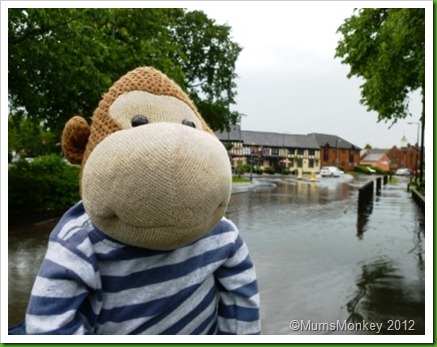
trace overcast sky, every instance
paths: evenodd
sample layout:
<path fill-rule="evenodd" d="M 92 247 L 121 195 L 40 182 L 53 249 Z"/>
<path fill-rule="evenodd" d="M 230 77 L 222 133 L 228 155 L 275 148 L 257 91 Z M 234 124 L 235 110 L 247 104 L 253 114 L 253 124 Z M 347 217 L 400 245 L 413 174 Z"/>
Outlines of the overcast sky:
<path fill-rule="evenodd" d="M 237 62 L 236 71 L 239 76 L 235 110 L 244 114 L 241 125 L 243 130 L 265 131 L 295 134 L 305 134 L 314 132 L 337 135 L 360 147 L 369 144 L 373 147 L 390 148 L 394 145 L 399 146 L 403 135 L 412 144 L 417 143 L 418 125 L 409 125 L 408 122 L 418 122 L 421 114 L 420 93 L 413 95 L 410 107 L 411 117 L 401 121 L 389 128 L 390 124 L 382 122 L 377 123 L 377 114 L 366 110 L 359 102 L 361 81 L 356 78 L 348 79 L 349 66 L 341 64 L 340 58 L 334 59 L 335 49 L 340 38 L 336 31 L 346 18 L 352 15 L 354 7 L 359 7 L 360 2 L 340 1 L 284 1 L 228 2 L 185 2 L 184 6 L 189 10 L 200 9 L 219 24 L 228 24 L 232 29 L 232 39 L 243 47 Z M 408 3 L 404 2 L 404 7 L 408 7 Z"/>
<path fill-rule="evenodd" d="M 233 109 L 243 114 L 241 125 L 243 130 L 265 131 L 294 134 L 323 133 L 337 135 L 360 147 L 369 144 L 373 147 L 390 148 L 394 145 L 399 146 L 404 135 L 411 144 L 417 143 L 418 125 L 406 123 L 419 121 L 421 110 L 420 93 L 413 95 L 410 106 L 411 117 L 401 121 L 389 128 L 390 124 L 382 122 L 377 123 L 377 114 L 366 110 L 359 102 L 361 81 L 355 78 L 348 79 L 349 66 L 341 64 L 340 59 L 334 59 L 335 49 L 340 38 L 336 31 L 346 18 L 352 15 L 354 7 L 392 6 L 422 6 L 425 1 L 366 1 L 176 1 L 146 1 L 102 2 L 62 1 L 62 7 L 184 7 L 190 10 L 202 10 L 219 24 L 228 24 L 231 28 L 232 39 L 243 47 L 237 62 L 236 71 L 238 75 L 236 104 Z M 57 6 L 55 2 L 36 1 L 30 4 L 37 7 Z M 432 130 L 432 118 L 428 117 L 426 131 Z M 432 115 L 432 93 L 427 93 L 431 98 L 428 104 Z M 432 1 L 426 1 L 428 8 L 432 10 Z M 425 136 L 426 142 L 433 138 Z M 27 2 L 20 2 L 21 7 Z"/>

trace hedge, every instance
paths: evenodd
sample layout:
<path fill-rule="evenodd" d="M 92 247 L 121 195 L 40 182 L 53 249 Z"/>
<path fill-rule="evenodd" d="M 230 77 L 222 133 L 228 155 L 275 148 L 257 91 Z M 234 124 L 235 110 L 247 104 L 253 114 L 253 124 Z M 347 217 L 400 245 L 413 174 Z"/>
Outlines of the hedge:
<path fill-rule="evenodd" d="M 30 163 L 24 160 L 10 166 L 8 173 L 8 206 L 10 212 L 31 212 L 57 210 L 61 210 L 69 208 L 80 200 L 79 191 L 79 181 L 80 167 L 67 164 L 60 155 L 52 154 L 37 157 Z"/>
<path fill-rule="evenodd" d="M 372 173 L 368 170 L 368 166 L 355 166 L 354 169 L 354 171 L 358 173 L 370 175 Z M 377 167 L 373 167 L 373 166 L 370 168 L 374 169 L 376 174 L 387 174 L 390 172 L 381 169 Z"/>

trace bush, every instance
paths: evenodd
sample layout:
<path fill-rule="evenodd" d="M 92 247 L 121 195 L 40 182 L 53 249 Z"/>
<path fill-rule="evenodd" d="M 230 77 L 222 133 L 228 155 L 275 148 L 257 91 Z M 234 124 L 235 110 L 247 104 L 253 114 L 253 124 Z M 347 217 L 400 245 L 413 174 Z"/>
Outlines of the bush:
<path fill-rule="evenodd" d="M 368 167 L 366 166 L 355 166 L 354 168 L 354 172 L 356 172 L 362 174 L 370 175 L 371 173 L 368 169 Z"/>
<path fill-rule="evenodd" d="M 360 173 L 363 174 L 370 174 L 370 173 L 367 169 L 367 167 L 359 166 L 355 166 L 354 168 L 354 172 Z"/>
<path fill-rule="evenodd" d="M 386 175 L 390 174 L 390 171 L 379 169 L 381 168 L 376 167 L 372 167 L 376 172 L 376 174 L 384 175 L 388 174 Z"/>
<path fill-rule="evenodd" d="M 275 168 L 273 167 L 266 167 L 264 170 L 264 172 L 272 175 L 275 174 Z"/>
<path fill-rule="evenodd" d="M 423 196 L 425 196 L 425 183 L 424 181 L 420 183 L 416 182 L 414 180 L 410 182 L 407 187 L 407 191 L 410 191 L 411 188 L 415 188 L 417 192 Z"/>
<path fill-rule="evenodd" d="M 241 167 L 242 167 L 242 171 L 243 173 L 247 173 L 251 171 L 251 165 L 249 164 L 242 164 Z"/>
<path fill-rule="evenodd" d="M 62 210 L 71 206 L 79 201 L 79 178 L 80 168 L 66 163 L 60 155 L 53 154 L 37 157 L 30 163 L 23 160 L 10 167 L 8 174 L 8 204 L 10 212 Z"/>
<path fill-rule="evenodd" d="M 354 168 L 354 172 L 370 175 L 372 173 L 368 170 L 368 166 L 355 166 Z M 376 172 L 374 173 L 383 175 L 385 174 L 389 174 L 389 171 L 386 171 L 381 169 L 377 167 L 372 166 L 371 168 L 375 170 Z"/>

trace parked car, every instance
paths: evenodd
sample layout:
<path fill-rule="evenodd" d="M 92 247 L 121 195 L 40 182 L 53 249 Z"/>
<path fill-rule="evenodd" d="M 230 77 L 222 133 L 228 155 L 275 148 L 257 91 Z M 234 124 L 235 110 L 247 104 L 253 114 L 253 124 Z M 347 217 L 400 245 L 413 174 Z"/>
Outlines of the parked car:
<path fill-rule="evenodd" d="M 323 177 L 340 177 L 344 175 L 344 172 L 338 168 L 334 166 L 326 166 L 321 168 L 320 175 Z"/>
<path fill-rule="evenodd" d="M 409 176 L 411 175 L 411 171 L 407 168 L 402 168 L 398 169 L 395 173 L 395 175 L 400 176 Z"/>

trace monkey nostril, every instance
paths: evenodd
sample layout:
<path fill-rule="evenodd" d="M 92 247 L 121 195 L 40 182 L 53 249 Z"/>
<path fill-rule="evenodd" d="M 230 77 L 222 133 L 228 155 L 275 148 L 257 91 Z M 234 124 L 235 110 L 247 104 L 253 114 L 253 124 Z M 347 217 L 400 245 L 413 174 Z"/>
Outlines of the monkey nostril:
<path fill-rule="evenodd" d="M 185 120 L 182 121 L 182 124 L 193 128 L 196 128 L 195 124 L 193 123 L 195 122 L 190 121 L 185 119 Z"/>
<path fill-rule="evenodd" d="M 135 127 L 142 125 L 144 125 L 148 124 L 148 118 L 142 115 L 137 115 L 133 117 L 131 121 L 132 126 Z"/>

